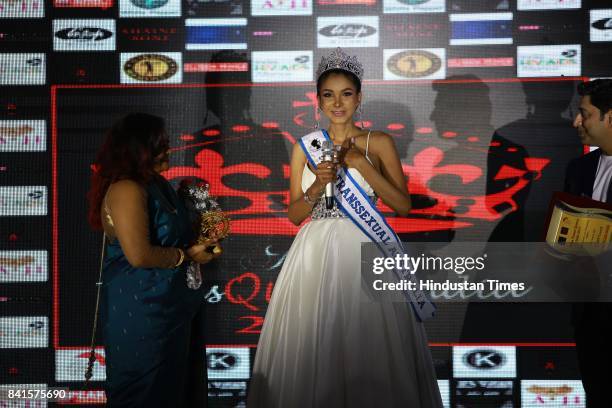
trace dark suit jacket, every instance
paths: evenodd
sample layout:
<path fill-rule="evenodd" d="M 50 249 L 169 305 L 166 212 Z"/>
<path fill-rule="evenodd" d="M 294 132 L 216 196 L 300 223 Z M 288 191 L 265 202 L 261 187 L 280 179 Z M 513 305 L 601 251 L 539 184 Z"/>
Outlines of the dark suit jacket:
<path fill-rule="evenodd" d="M 576 159 L 572 160 L 567 167 L 564 190 L 569 193 L 590 198 L 592 197 L 594 183 L 598 164 L 601 153 L 601 149 L 596 150 Z M 572 321 L 577 329 L 583 328 L 588 331 L 589 326 L 596 324 L 601 324 L 606 321 L 608 325 L 612 316 L 612 304 L 602 303 L 577 303 L 573 305 L 572 316 Z M 612 203 L 612 180 L 611 185 L 608 189 L 606 203 Z"/>
<path fill-rule="evenodd" d="M 591 198 L 593 191 L 593 186 L 595 179 L 598 164 L 601 154 L 601 150 L 598 149 L 579 158 L 572 160 L 567 167 L 564 190 L 569 193 L 586 197 Z M 608 188 L 606 203 L 612 203 L 612 188 Z"/>

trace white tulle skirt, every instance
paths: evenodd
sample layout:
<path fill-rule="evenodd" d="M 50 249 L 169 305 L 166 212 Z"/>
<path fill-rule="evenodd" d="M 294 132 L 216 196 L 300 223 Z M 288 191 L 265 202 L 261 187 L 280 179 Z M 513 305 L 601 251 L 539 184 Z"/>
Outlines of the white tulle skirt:
<path fill-rule="evenodd" d="M 361 286 L 360 259 L 360 244 L 369 240 L 349 219 L 335 218 L 311 221 L 300 230 L 291 247 L 275 285 L 263 326 L 256 354 L 247 404 L 247 408 L 334 407 L 385 407 L 434 408 L 443 407 L 423 325 L 416 320 L 409 304 L 386 302 L 364 302 Z"/>

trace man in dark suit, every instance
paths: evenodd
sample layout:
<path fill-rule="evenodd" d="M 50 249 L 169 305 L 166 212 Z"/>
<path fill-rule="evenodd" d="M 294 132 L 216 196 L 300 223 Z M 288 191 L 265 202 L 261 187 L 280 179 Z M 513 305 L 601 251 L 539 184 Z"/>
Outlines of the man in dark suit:
<path fill-rule="evenodd" d="M 582 144 L 600 148 L 570 162 L 567 168 L 565 183 L 565 191 L 577 195 L 612 204 L 612 79 L 602 79 L 579 84 L 578 91 L 581 96 L 580 108 L 573 125 L 578 131 Z M 573 321 L 575 329 L 576 350 L 583 383 L 587 399 L 587 408 L 612 406 L 612 332 L 612 303 L 580 303 L 573 306 Z M 612 273 L 612 265 L 610 251 L 594 260 L 596 267 L 606 275 Z"/>

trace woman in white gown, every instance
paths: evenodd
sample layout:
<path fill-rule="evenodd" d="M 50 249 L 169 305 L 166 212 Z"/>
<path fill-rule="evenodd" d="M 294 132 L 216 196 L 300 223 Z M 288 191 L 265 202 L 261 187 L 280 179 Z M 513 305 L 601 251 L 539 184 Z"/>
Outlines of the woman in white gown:
<path fill-rule="evenodd" d="M 365 302 L 361 287 L 360 258 L 361 243 L 371 241 L 339 208 L 325 209 L 325 199 L 321 197 L 327 183 L 335 179 L 336 169 L 331 163 L 323 163 L 311 170 L 300 144 L 296 143 L 292 152 L 291 166 L 289 219 L 297 225 L 311 215 L 311 220 L 300 229 L 289 251 L 274 288 L 261 333 L 255 359 L 247 404 L 248 408 L 381 407 L 437 408 L 442 406 L 431 357 L 422 323 L 418 321 L 408 303 L 378 302 Z M 353 116 L 361 100 L 361 64 L 339 50 L 322 61 L 317 74 L 317 90 L 320 109 L 330 121 L 328 133 L 334 144 L 343 146 L 340 160 L 357 183 L 368 195 L 379 197 L 400 215 L 408 214 L 411 204 L 399 158 L 391 137 L 381 132 L 362 130 L 354 125 Z"/>

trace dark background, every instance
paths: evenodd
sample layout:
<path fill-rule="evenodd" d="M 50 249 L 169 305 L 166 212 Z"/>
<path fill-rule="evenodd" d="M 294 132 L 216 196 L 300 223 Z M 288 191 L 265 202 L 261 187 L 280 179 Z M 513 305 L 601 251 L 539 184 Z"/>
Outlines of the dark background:
<path fill-rule="evenodd" d="M 166 118 L 173 150 L 168 178 L 174 183 L 191 176 L 206 181 L 232 219 L 232 234 L 225 242 L 225 254 L 206 274 L 207 347 L 213 352 L 233 354 L 246 347 L 251 358 L 225 370 L 209 364 L 211 403 L 231 407 L 242 401 L 269 294 L 297 229 L 286 220 L 289 155 L 293 143 L 314 125 L 316 108 L 313 83 L 297 82 L 251 83 L 252 51 L 313 51 L 314 65 L 332 49 L 317 49 L 316 16 L 379 16 L 379 47 L 349 48 L 365 63 L 364 120 L 373 128 L 393 135 L 408 178 L 415 209 L 408 217 L 399 219 L 382 206 L 402 240 L 436 241 L 451 248 L 454 242 L 473 241 L 475 254 L 490 241 L 539 241 L 551 192 L 561 189 L 566 162 L 584 152 L 570 123 L 577 104 L 576 83 L 587 78 L 611 75 L 610 42 L 590 42 L 589 10 L 610 7 L 605 1 L 583 1 L 579 9 L 518 11 L 515 1 L 446 1 L 445 13 L 384 14 L 382 0 L 363 5 L 314 3 L 312 16 L 252 17 L 251 3 L 237 0 L 218 2 L 183 2 L 181 16 L 164 18 L 121 18 L 117 2 L 106 8 L 54 7 L 53 1 L 44 1 L 44 18 L 9 18 L 2 13 L 11 2 L 0 0 L 0 53 L 44 53 L 46 57 L 46 85 L 0 85 L 0 142 L 9 136 L 13 120 L 46 120 L 47 149 L 43 152 L 6 152 L 0 143 L 0 186 L 38 185 L 48 187 L 48 216 L 6 216 L 0 212 L 0 262 L 7 262 L 24 250 L 48 250 L 48 282 L 7 283 L 0 273 L 0 317 L 47 316 L 49 325 L 43 335 L 37 327 L 0 326 L 0 335 L 14 347 L 0 349 L 0 384 L 46 384 L 84 390 L 80 377 L 91 333 L 101 236 L 90 231 L 86 221 L 86 193 L 95 152 L 111 122 L 130 111 L 145 111 Z M 438 374 L 454 406 L 552 406 L 553 401 L 529 393 L 523 380 L 538 380 L 543 388 L 557 381 L 579 380 L 566 305 L 442 305 L 437 320 L 426 323 Z M 516 347 L 516 372 L 499 383 L 468 384 L 453 364 L 452 347 L 457 344 L 483 344 Z M 581 77 L 517 78 L 517 46 L 581 44 Z M 185 18 L 246 17 L 246 50 L 185 51 Z M 512 44 L 449 46 L 451 13 L 486 13 L 512 12 Z M 115 51 L 53 51 L 53 19 L 113 19 L 116 23 Z M 383 49 L 424 49 L 446 49 L 445 79 L 383 81 Z M 156 81 L 131 85 L 120 84 L 121 52 L 149 53 L 180 52 L 181 83 L 167 84 Z M 247 63 L 244 72 L 185 72 L 183 63 Z M 512 58 L 510 66 L 454 68 L 446 64 L 456 58 Z M 48 335 L 48 347 L 28 348 L 27 336 Z M 497 391 L 499 398 L 484 397 L 487 387 Z M 103 383 L 94 380 L 89 389 L 100 390 Z M 481 391 L 470 394 L 465 389 L 472 386 Z M 10 75 L 4 67 L 0 79 Z"/>

